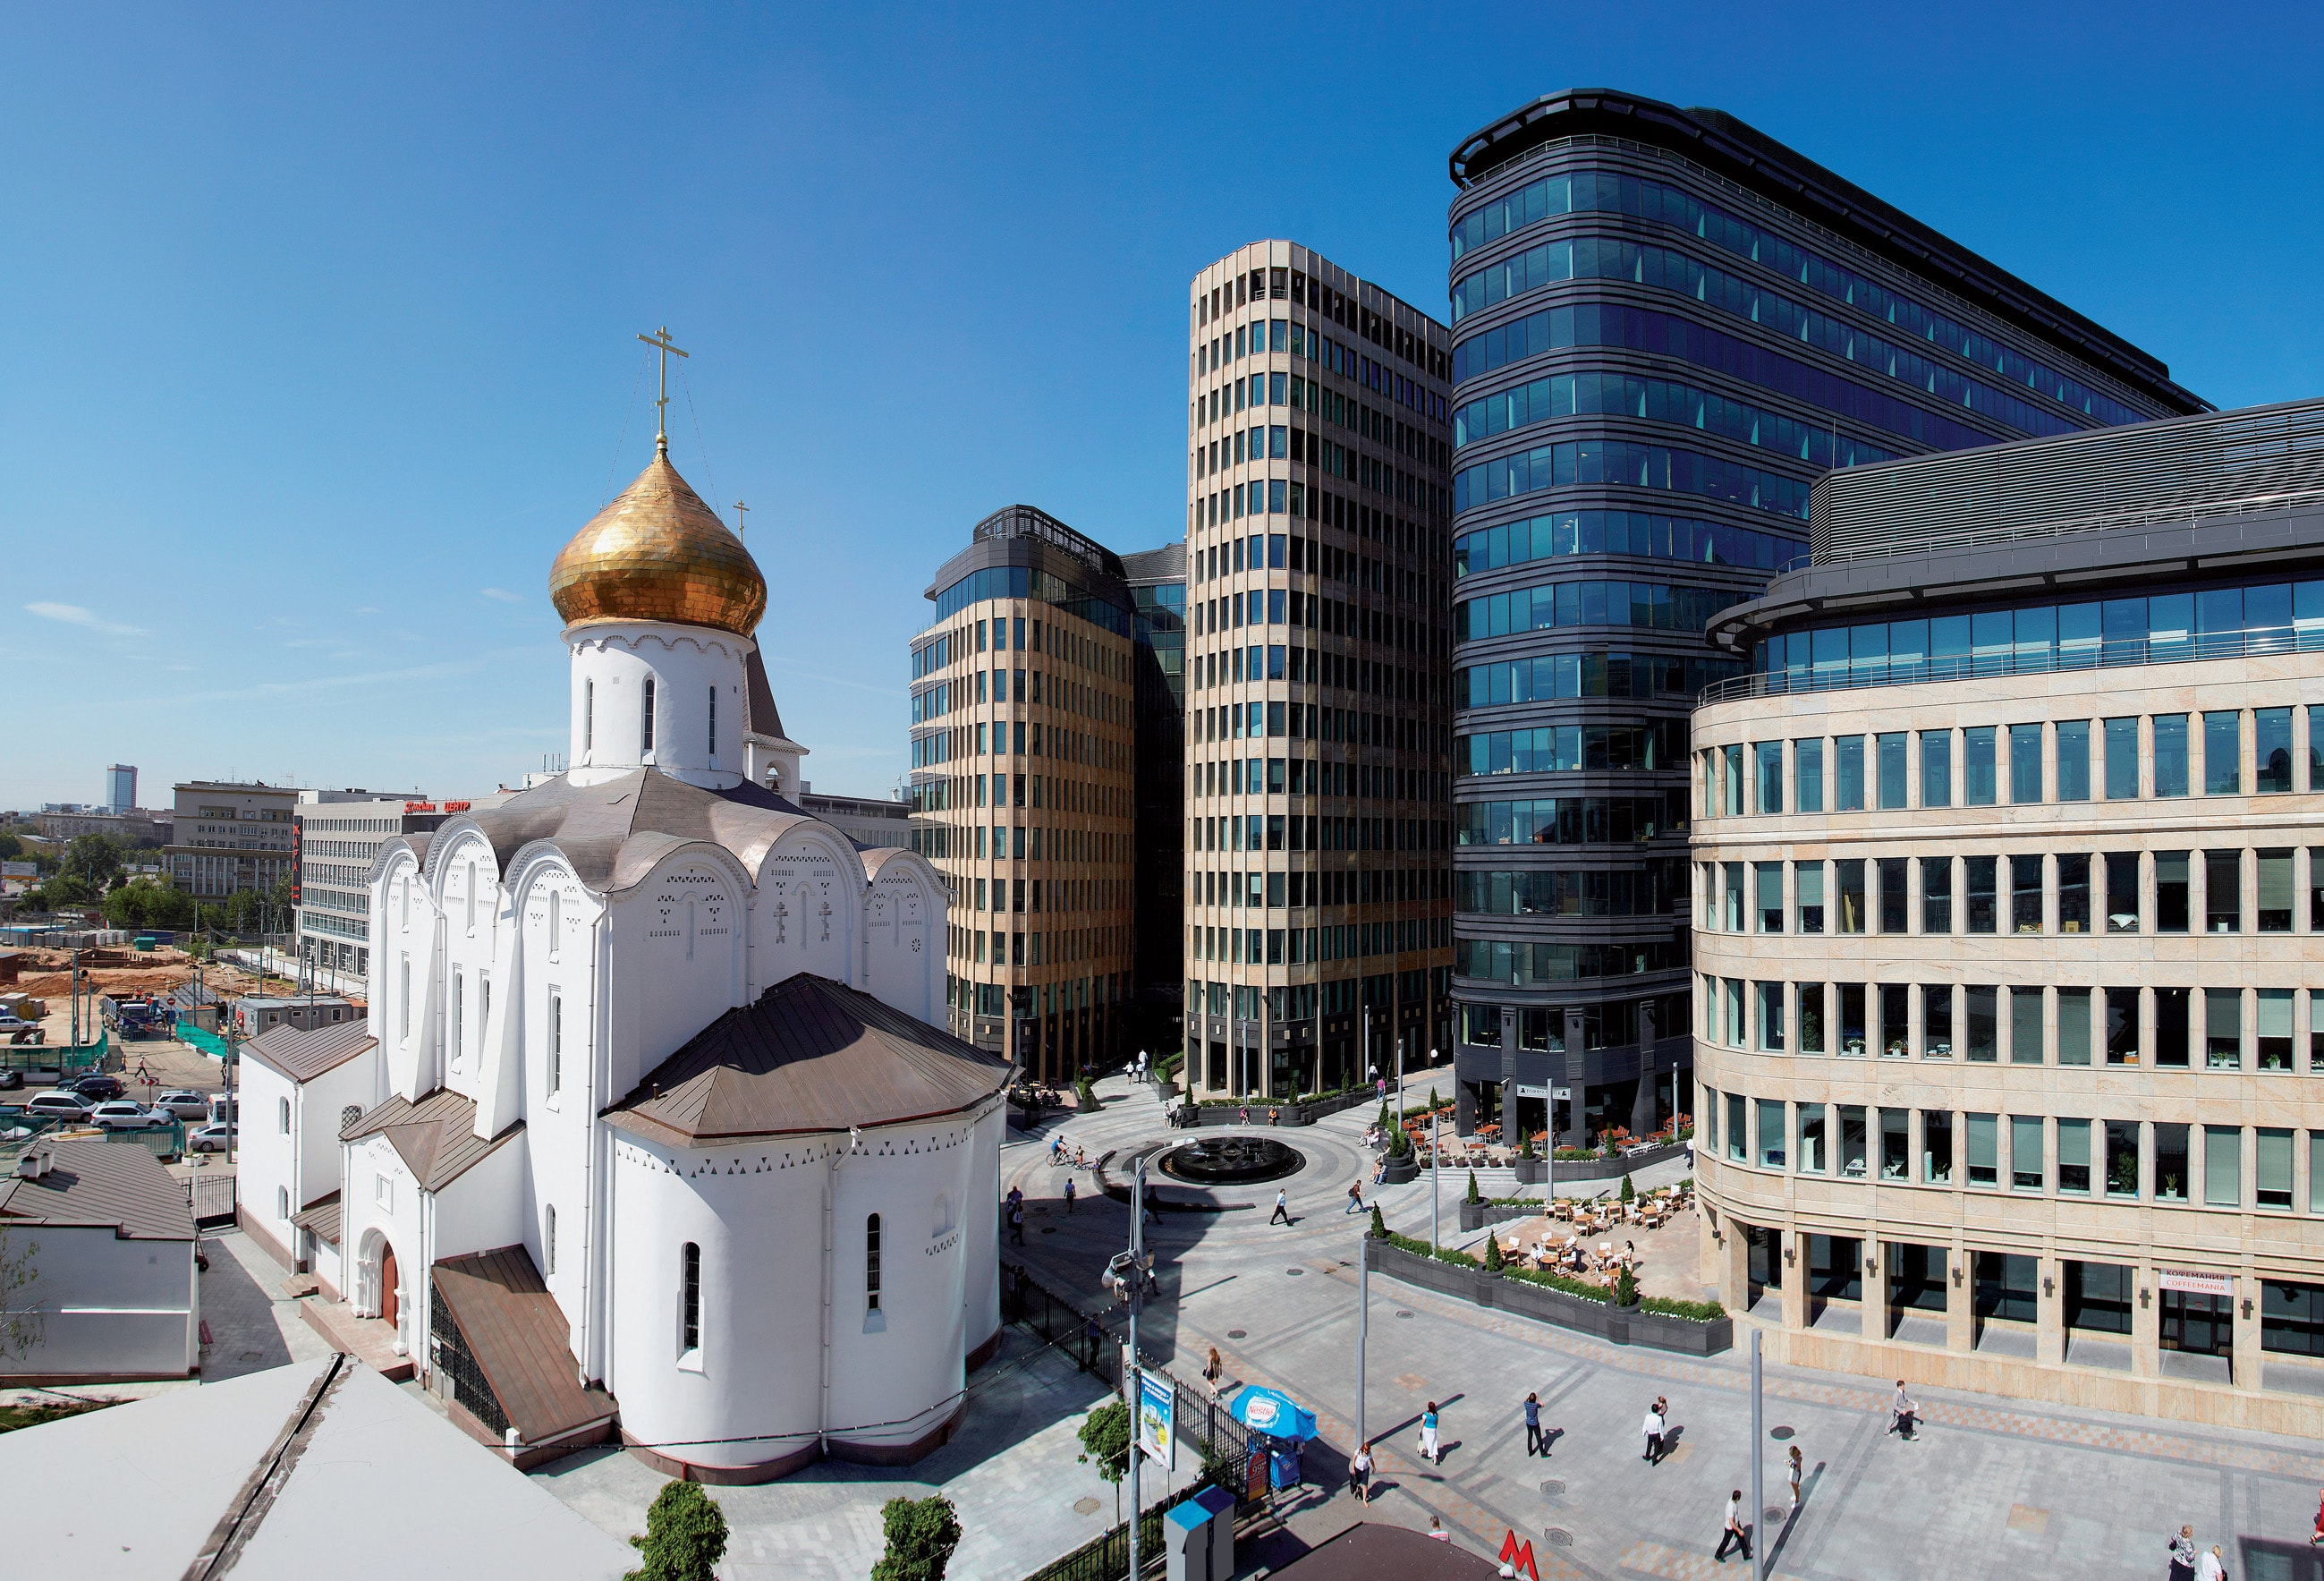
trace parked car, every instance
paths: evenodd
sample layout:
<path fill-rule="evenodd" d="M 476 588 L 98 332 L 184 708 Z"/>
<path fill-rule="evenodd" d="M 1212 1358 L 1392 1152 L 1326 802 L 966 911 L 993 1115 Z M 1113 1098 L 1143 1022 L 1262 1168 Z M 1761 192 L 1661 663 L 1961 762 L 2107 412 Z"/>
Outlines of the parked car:
<path fill-rule="evenodd" d="M 45 1118 L 84 1119 L 91 1106 L 90 1101 L 69 1090 L 56 1089 L 34 1095 L 23 1106 L 26 1114 Z"/>
<path fill-rule="evenodd" d="M 38 1026 L 39 1022 L 27 1020 L 8 1012 L 0 1012 L 0 1034 L 12 1033 L 27 1030 Z"/>
<path fill-rule="evenodd" d="M 223 1151 L 229 1146 L 231 1126 L 224 1122 L 204 1125 L 189 1133 L 186 1144 L 189 1151 Z"/>
<path fill-rule="evenodd" d="M 24 1080 L 23 1072 L 20 1069 L 10 1068 L 0 1071 L 0 1090 L 7 1090 L 11 1091 L 23 1089 Z"/>
<path fill-rule="evenodd" d="M 129 1100 L 114 1100 L 98 1104 L 88 1117 L 100 1129 L 108 1131 L 156 1129 L 167 1127 L 174 1123 L 174 1116 L 158 1108 L 150 1109 L 139 1103 Z"/>
<path fill-rule="evenodd" d="M 209 1112 L 209 1100 L 208 1095 L 190 1089 L 171 1089 L 161 1093 L 156 1102 L 156 1107 L 169 1112 L 180 1120 L 198 1123 L 206 1121 Z"/>
<path fill-rule="evenodd" d="M 118 1099 L 123 1096 L 126 1087 L 117 1077 L 103 1074 L 94 1074 L 79 1077 L 69 1083 L 60 1084 L 59 1090 L 75 1091 L 94 1101 Z"/>

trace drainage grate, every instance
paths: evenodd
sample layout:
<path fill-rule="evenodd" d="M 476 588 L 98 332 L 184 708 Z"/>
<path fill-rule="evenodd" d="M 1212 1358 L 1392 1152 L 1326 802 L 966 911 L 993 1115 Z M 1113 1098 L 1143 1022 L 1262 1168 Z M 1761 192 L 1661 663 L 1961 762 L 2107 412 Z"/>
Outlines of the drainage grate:
<path fill-rule="evenodd" d="M 1785 1507 L 1769 1506 L 1763 1511 L 1763 1518 L 1765 1522 L 1772 1526 L 1782 1526 L 1788 1519 L 1788 1511 Z"/>
<path fill-rule="evenodd" d="M 1233 1339 L 1240 1339 L 1247 1336 L 1247 1331 L 1240 1328 L 1228 1330 L 1227 1337 Z"/>
<path fill-rule="evenodd" d="M 1571 1548 L 1573 1543 L 1573 1535 L 1569 1530 L 1559 1527 L 1545 1528 L 1544 1539 L 1546 1546 L 1554 1548 Z"/>
<path fill-rule="evenodd" d="M 1101 1502 L 1092 1497 L 1084 1497 L 1074 1502 L 1073 1507 L 1075 1513 L 1085 1516 L 1098 1512 Z"/>
<path fill-rule="evenodd" d="M 1394 1315 L 1397 1319 L 1411 1319 L 1416 1316 L 1412 1310 L 1397 1310 Z"/>
<path fill-rule="evenodd" d="M 1302 1268 L 1295 1267 L 1285 1270 L 1287 1276 L 1296 1277 L 1303 1275 L 1305 1271 Z"/>
<path fill-rule="evenodd" d="M 1566 1492 L 1566 1484 L 1563 1480 L 1552 1479 L 1541 1482 L 1540 1488 L 1542 1494 L 1546 1497 L 1554 1497 L 1561 1496 Z"/>
<path fill-rule="evenodd" d="M 1769 1430 L 1769 1438 L 1778 1441 L 1787 1440 L 1794 1437 L 1794 1429 L 1789 1426 L 1778 1426 Z"/>

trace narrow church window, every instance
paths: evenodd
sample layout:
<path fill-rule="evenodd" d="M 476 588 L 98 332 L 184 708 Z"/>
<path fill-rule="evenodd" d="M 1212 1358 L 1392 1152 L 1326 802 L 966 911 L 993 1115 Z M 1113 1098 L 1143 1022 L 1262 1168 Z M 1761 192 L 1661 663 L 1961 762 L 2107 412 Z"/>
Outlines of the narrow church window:
<path fill-rule="evenodd" d="M 641 717 L 641 752 L 650 753 L 654 744 L 654 725 L 656 680 L 650 677 L 643 682 Z"/>
<path fill-rule="evenodd" d="M 466 927 L 468 936 L 473 937 L 475 930 L 475 919 L 478 870 L 476 864 L 472 861 L 466 864 L 465 892 L 466 896 Z"/>
<path fill-rule="evenodd" d="M 409 958 L 405 957 L 400 963 L 399 989 L 399 1039 L 408 1039 L 410 1021 L 410 967 Z"/>
<path fill-rule="evenodd" d="M 549 958 L 552 961 L 558 960 L 561 937 L 561 893 L 553 890 L 549 894 L 548 917 L 548 944 Z"/>
<path fill-rule="evenodd" d="M 865 1280 L 867 1311 L 881 1310 L 881 1267 L 880 1263 L 881 1220 L 879 1214 L 868 1216 L 866 1223 Z"/>
<path fill-rule="evenodd" d="M 681 1353 L 698 1351 L 701 1343 L 700 1283 L 701 1278 L 700 1249 L 696 1244 L 686 1243 L 681 1250 Z"/>
<path fill-rule="evenodd" d="M 716 689 L 715 685 L 708 689 L 708 753 L 714 759 L 716 754 Z"/>
<path fill-rule="evenodd" d="M 584 711 L 584 746 L 585 754 L 591 749 L 594 740 L 594 681 L 585 681 Z"/>
<path fill-rule="evenodd" d="M 548 1007 L 549 1038 L 547 1088 L 550 1096 L 556 1096 L 561 1089 L 562 1018 L 561 995 L 553 991 L 549 994 Z"/>
<path fill-rule="evenodd" d="M 286 1187 L 278 1186 L 278 1219 L 287 1220 L 290 1217 L 289 1194 Z"/>
<path fill-rule="evenodd" d="M 290 1101 L 287 1096 L 278 1099 L 279 1115 L 279 1127 L 281 1133 L 287 1135 L 290 1133 L 291 1125 Z"/>
<path fill-rule="evenodd" d="M 553 1205 L 545 1205 L 543 1238 L 545 1273 L 553 1277 L 557 1270 L 557 1210 Z"/>
<path fill-rule="evenodd" d="M 451 975 L 451 1063 L 456 1069 L 459 1067 L 465 1049 L 464 985 L 462 974 L 456 968 Z"/>

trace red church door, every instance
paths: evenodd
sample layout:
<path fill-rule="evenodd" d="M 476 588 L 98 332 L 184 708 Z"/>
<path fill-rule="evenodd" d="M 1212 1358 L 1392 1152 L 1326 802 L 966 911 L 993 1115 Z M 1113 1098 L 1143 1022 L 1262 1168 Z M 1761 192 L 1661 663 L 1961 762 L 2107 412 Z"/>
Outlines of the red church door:
<path fill-rule="evenodd" d="M 398 1290 L 398 1272 L 396 1257 L 392 1244 L 384 1247 L 381 1265 L 380 1314 L 383 1320 L 392 1326 L 398 1324 L 400 1314 Z"/>

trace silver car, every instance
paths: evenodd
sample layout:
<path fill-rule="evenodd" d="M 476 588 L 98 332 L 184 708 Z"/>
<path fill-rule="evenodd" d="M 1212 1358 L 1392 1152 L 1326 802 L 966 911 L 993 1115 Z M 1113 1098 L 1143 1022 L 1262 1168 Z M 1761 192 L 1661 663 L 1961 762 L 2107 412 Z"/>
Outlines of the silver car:
<path fill-rule="evenodd" d="M 164 1128 L 174 1123 L 175 1116 L 159 1108 L 150 1109 L 132 1100 L 121 1099 L 100 1103 L 91 1113 L 89 1118 L 99 1129 L 108 1131 L 130 1131 Z"/>
<path fill-rule="evenodd" d="M 167 1111 L 180 1120 L 197 1123 L 207 1121 L 209 1112 L 209 1099 L 206 1094 L 190 1089 L 174 1089 L 161 1093 L 156 1102 L 155 1107 Z"/>
<path fill-rule="evenodd" d="M 187 1141 L 188 1151 L 200 1152 L 226 1151 L 229 1146 L 231 1127 L 226 1123 L 214 1123 L 189 1133 Z"/>
<path fill-rule="evenodd" d="M 85 1119 L 90 1107 L 89 1101 L 74 1093 L 60 1089 L 38 1093 L 26 1102 L 23 1108 L 27 1114 L 45 1118 L 55 1117 L 75 1120 Z"/>

